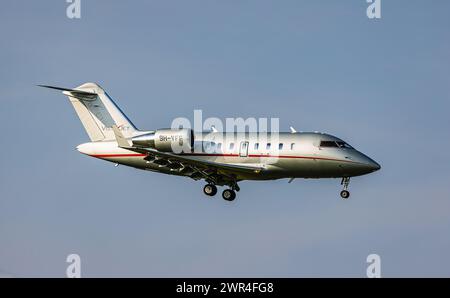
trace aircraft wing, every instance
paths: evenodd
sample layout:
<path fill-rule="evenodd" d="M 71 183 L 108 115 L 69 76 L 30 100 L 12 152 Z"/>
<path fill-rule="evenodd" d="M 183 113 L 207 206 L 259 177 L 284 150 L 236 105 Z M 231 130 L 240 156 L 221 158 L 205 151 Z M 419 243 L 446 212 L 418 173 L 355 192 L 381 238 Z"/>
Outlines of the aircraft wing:
<path fill-rule="evenodd" d="M 175 154 L 167 152 L 163 152 L 150 148 L 133 147 L 123 136 L 120 130 L 115 126 L 113 128 L 119 147 L 132 151 L 147 154 L 146 159 L 151 162 L 156 160 L 160 163 L 168 162 L 166 164 L 179 165 L 179 168 L 174 170 L 189 168 L 199 175 L 194 176 L 206 179 L 213 179 L 216 175 L 223 180 L 235 179 L 240 174 L 258 174 L 266 168 L 259 164 L 236 164 L 222 163 L 195 158 L 194 156 L 179 154 Z"/>
<path fill-rule="evenodd" d="M 177 160 L 181 162 L 205 167 L 215 167 L 215 168 L 227 171 L 237 171 L 247 173 L 258 173 L 265 169 L 258 165 L 230 164 L 220 163 L 212 161 L 202 160 L 194 158 L 189 156 L 170 153 L 162 152 L 149 148 L 122 147 L 122 148 L 138 152 L 138 151 L 142 152 L 159 157 L 166 158 L 171 161 Z"/>

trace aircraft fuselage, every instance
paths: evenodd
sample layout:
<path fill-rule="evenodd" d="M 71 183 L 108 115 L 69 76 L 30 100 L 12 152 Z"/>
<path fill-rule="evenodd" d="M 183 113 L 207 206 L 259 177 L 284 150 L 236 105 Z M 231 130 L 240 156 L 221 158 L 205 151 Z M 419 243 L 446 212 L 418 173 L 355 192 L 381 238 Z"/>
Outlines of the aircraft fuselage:
<path fill-rule="evenodd" d="M 231 164 L 242 164 L 261 165 L 265 170 L 258 173 L 243 173 L 238 175 L 237 180 L 267 180 L 285 178 L 329 178 L 350 177 L 362 175 L 378 170 L 380 166 L 369 157 L 349 146 L 345 147 L 331 146 L 321 146 L 321 142 L 344 142 L 338 138 L 324 133 L 279 133 L 276 138 L 270 135 L 265 140 L 257 133 L 236 133 L 228 134 L 208 132 L 196 133 L 193 151 L 180 153 L 196 159 Z M 116 163 L 146 170 L 155 171 L 168 174 L 186 176 L 183 172 L 146 160 L 146 154 L 131 151 L 118 147 L 116 141 L 84 143 L 76 148 L 82 153 Z"/>

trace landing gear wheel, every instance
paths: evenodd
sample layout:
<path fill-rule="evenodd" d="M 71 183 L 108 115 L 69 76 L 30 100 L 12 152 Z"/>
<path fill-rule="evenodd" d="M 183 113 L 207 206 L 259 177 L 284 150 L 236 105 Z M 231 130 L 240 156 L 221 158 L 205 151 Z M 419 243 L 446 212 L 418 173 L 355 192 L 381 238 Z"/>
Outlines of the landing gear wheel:
<path fill-rule="evenodd" d="M 344 199 L 348 199 L 350 195 L 350 192 L 346 190 L 342 190 L 340 194 L 340 196 Z"/>
<path fill-rule="evenodd" d="M 233 201 L 236 197 L 236 193 L 231 189 L 227 189 L 223 191 L 222 196 L 224 200 L 229 201 Z"/>
<path fill-rule="evenodd" d="M 203 190 L 206 195 L 210 196 L 214 196 L 217 192 L 217 187 L 215 185 L 211 184 L 208 184 L 204 186 Z"/>

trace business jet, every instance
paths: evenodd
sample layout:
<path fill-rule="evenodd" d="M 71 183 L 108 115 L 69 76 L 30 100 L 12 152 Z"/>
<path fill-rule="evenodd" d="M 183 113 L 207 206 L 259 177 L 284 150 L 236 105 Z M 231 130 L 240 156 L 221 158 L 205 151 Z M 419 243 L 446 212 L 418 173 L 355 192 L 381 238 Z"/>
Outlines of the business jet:
<path fill-rule="evenodd" d="M 341 178 L 342 191 L 339 193 L 344 200 L 350 197 L 348 189 L 350 178 L 371 173 L 380 169 L 380 165 L 339 138 L 328 134 L 315 132 L 298 132 L 291 127 L 291 132 L 265 133 L 236 132 L 230 133 L 219 132 L 215 129 L 209 132 L 195 132 L 189 128 L 161 129 L 150 131 L 139 131 L 104 90 L 96 83 L 86 83 L 73 89 L 42 85 L 38 86 L 59 90 L 69 98 L 91 141 L 77 146 L 77 150 L 86 155 L 118 164 L 165 174 L 189 177 L 195 180 L 205 180 L 203 191 L 207 196 L 214 196 L 217 192 L 217 186 L 228 186 L 222 193 L 223 200 L 233 201 L 239 188 L 238 183 L 245 180 L 270 180 L 286 178 L 291 182 L 296 178 Z"/>

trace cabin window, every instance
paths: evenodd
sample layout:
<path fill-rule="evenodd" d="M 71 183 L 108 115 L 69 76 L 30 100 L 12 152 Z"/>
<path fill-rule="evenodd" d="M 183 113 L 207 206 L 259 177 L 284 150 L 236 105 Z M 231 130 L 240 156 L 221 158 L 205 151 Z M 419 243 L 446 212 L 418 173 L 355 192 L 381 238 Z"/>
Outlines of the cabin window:
<path fill-rule="evenodd" d="M 209 153 L 211 153 L 215 151 L 215 143 L 211 142 L 204 142 L 203 145 L 204 152 Z"/>
<path fill-rule="evenodd" d="M 320 143 L 320 147 L 334 147 L 338 148 L 338 144 L 334 141 L 321 141 Z"/>
<path fill-rule="evenodd" d="M 218 143 L 217 146 L 217 151 L 220 152 L 222 147 L 222 143 Z"/>
<path fill-rule="evenodd" d="M 270 150 L 271 146 L 271 143 L 267 143 L 266 148 L 268 150 Z"/>
<path fill-rule="evenodd" d="M 282 150 L 283 148 L 283 143 L 279 143 L 279 150 Z"/>
<path fill-rule="evenodd" d="M 233 150 L 234 148 L 234 143 L 230 143 L 229 148 L 229 150 Z"/>
<path fill-rule="evenodd" d="M 254 150 L 258 150 L 259 148 L 259 143 L 255 143 L 254 146 Z"/>
<path fill-rule="evenodd" d="M 296 143 L 291 143 L 290 149 L 293 150 L 294 150 L 295 144 Z"/>

